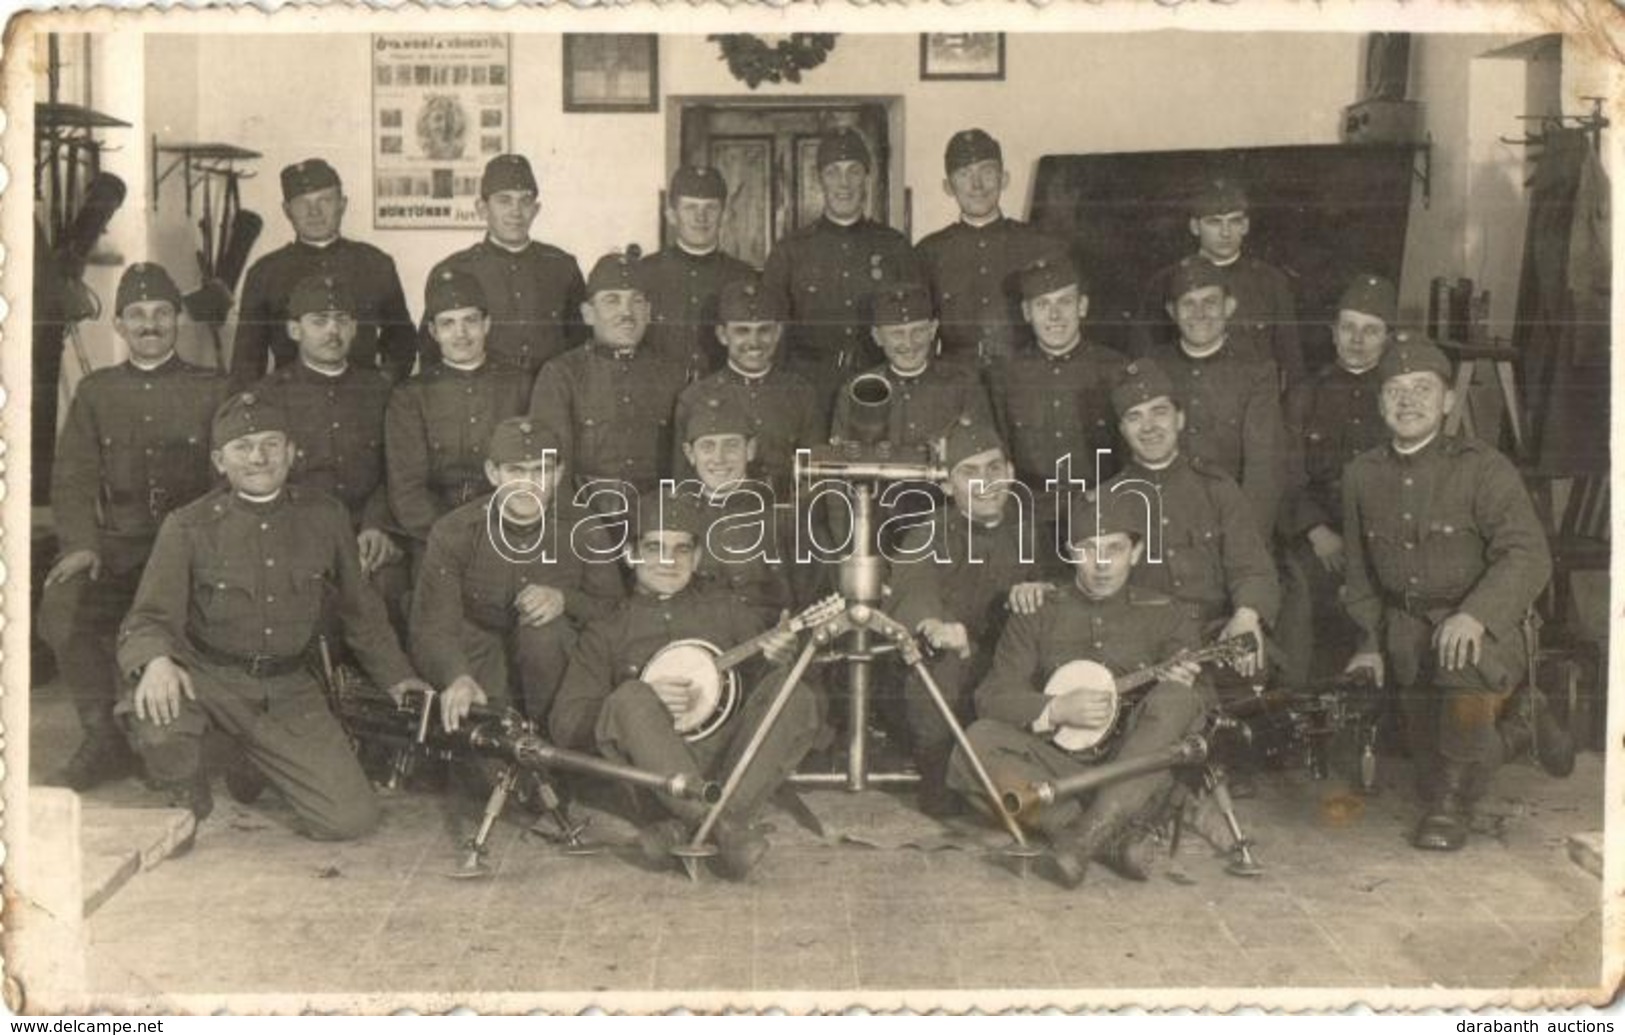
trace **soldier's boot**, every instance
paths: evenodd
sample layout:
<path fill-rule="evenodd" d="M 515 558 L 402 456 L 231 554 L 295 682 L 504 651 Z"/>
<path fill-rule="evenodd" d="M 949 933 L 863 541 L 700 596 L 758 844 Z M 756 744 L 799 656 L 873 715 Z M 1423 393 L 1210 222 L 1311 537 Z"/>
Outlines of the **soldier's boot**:
<path fill-rule="evenodd" d="M 213 811 L 214 801 L 208 776 L 200 769 L 192 778 L 177 782 L 160 784 L 159 789 L 166 792 L 168 807 L 186 809 L 192 813 L 194 820 L 192 830 L 176 845 L 173 854 L 177 856 L 190 852 L 195 844 L 197 829 Z"/>
<path fill-rule="evenodd" d="M 84 710 L 80 716 L 84 737 L 78 749 L 52 781 L 52 785 L 65 787 L 83 793 L 105 783 L 132 775 L 139 771 L 139 760 L 115 722 L 109 707 L 104 714 L 101 710 Z"/>
<path fill-rule="evenodd" d="M 1437 795 L 1417 826 L 1413 838 L 1413 846 L 1421 850 L 1443 851 L 1456 851 L 1464 847 L 1468 839 L 1470 820 L 1469 786 L 1472 776 L 1469 766 L 1456 762 L 1444 761 L 1439 775 Z"/>
<path fill-rule="evenodd" d="M 963 797 L 948 786 L 947 779 L 950 758 L 955 745 L 950 739 L 944 745 L 918 750 L 916 763 L 920 773 L 921 781 L 917 796 L 917 805 L 922 813 L 932 818 L 942 819 L 964 814 L 968 808 Z"/>
<path fill-rule="evenodd" d="M 1557 778 L 1565 778 L 1573 773 L 1576 757 L 1575 740 L 1552 713 L 1543 693 L 1533 687 L 1526 687 L 1514 697 L 1497 723 L 1504 750 L 1503 759 L 1509 762 L 1516 761 L 1531 753 L 1544 771 Z"/>
<path fill-rule="evenodd" d="M 1091 860 L 1108 857 L 1116 840 L 1121 836 L 1122 816 L 1117 810 L 1107 813 L 1092 807 L 1075 823 L 1051 835 L 1051 850 L 1047 857 L 1047 876 L 1063 888 L 1074 889 L 1082 885 Z"/>
<path fill-rule="evenodd" d="M 673 862 L 673 850 L 689 842 L 691 836 L 688 823 L 676 818 L 664 818 L 643 826 L 638 831 L 637 840 L 642 860 L 650 869 L 659 870 L 669 869 Z"/>
<path fill-rule="evenodd" d="M 269 784 L 260 768 L 243 752 L 239 751 L 226 768 L 224 776 L 227 789 L 233 799 L 244 805 L 250 805 L 258 799 Z"/>
<path fill-rule="evenodd" d="M 765 836 L 750 825 L 722 818 L 714 827 L 714 836 L 718 850 L 714 866 L 719 875 L 729 880 L 744 881 L 769 850 L 770 845 Z"/>

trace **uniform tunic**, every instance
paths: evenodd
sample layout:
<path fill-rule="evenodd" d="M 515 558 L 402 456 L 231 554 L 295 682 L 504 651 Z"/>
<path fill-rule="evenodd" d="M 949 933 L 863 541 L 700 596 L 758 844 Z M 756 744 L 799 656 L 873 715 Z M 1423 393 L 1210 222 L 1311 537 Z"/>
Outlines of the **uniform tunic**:
<path fill-rule="evenodd" d="M 79 383 L 58 443 L 50 499 L 61 555 L 90 549 L 101 559 L 101 576 L 93 580 L 86 573 L 44 589 L 38 616 L 40 633 L 52 648 L 87 729 L 104 720 L 117 695 L 113 653 L 118 627 L 131 603 L 161 521 L 171 511 L 206 493 L 214 480 L 209 455 L 211 416 L 225 394 L 225 378 L 173 356 L 148 372 L 129 362 L 92 372 Z"/>
<path fill-rule="evenodd" d="M 389 503 L 401 528 L 415 539 L 426 539 L 436 519 L 491 488 L 483 470 L 491 431 L 503 419 L 524 414 L 527 385 L 523 372 L 490 359 L 471 372 L 436 363 L 395 388 L 385 416 Z"/>
<path fill-rule="evenodd" d="M 346 505 L 356 528 L 385 529 L 393 525 L 385 482 L 384 446 L 386 413 L 393 386 L 382 372 L 349 366 L 341 373 L 331 376 L 297 361 L 272 373 L 254 389 L 262 400 L 277 403 L 288 417 L 289 435 L 299 450 L 289 480 L 333 495 Z"/>
<path fill-rule="evenodd" d="M 992 425 L 992 412 L 985 388 L 975 375 L 962 367 L 933 362 L 917 375 L 903 376 L 884 364 L 864 372 L 883 376 L 892 387 L 885 439 L 895 447 L 910 447 L 930 444 L 942 436 L 964 415 L 986 425 Z M 843 390 L 837 402 L 830 434 L 832 439 L 853 440 L 853 405 L 848 392 Z"/>
<path fill-rule="evenodd" d="M 588 625 L 578 640 L 548 725 L 554 741 L 562 747 L 597 750 L 658 772 L 722 779 L 758 725 L 786 673 L 782 669 L 754 679 L 761 662 L 746 663 L 741 672 L 746 701 L 740 712 L 708 739 L 688 744 L 675 731 L 671 714 L 649 686 L 638 678 L 643 668 L 659 649 L 679 639 L 703 639 L 726 651 L 763 630 L 755 612 L 728 595 L 699 593 L 691 586 L 665 598 L 638 588 L 610 615 Z M 797 688 L 739 786 L 725 814 L 746 821 L 795 768 L 815 738 L 821 723 L 821 705 L 815 689 L 805 679 Z M 661 796 L 662 803 L 676 815 L 695 821 L 707 811 L 702 804 Z"/>
<path fill-rule="evenodd" d="M 793 606 L 788 569 L 793 556 L 780 541 L 779 526 L 772 499 L 764 493 L 759 497 L 747 492 L 734 492 L 725 497 L 706 500 L 698 508 L 705 527 L 700 540 L 702 555 L 695 577 L 696 588 L 702 592 L 719 593 L 730 597 L 754 611 L 762 628 L 777 622 L 782 611 Z"/>
<path fill-rule="evenodd" d="M 665 473 L 672 449 L 672 417 L 677 398 L 685 383 L 682 367 L 638 348 L 619 350 L 591 341 L 556 358 L 540 371 L 530 396 L 530 416 L 545 423 L 564 439 L 563 453 L 577 484 L 596 479 L 621 480 L 641 490 L 652 488 Z"/>
<path fill-rule="evenodd" d="M 1526 656 L 1518 625 L 1550 578 L 1552 566 L 1546 537 L 1514 465 L 1486 443 L 1472 438 L 1447 438 L 1440 435 L 1408 457 L 1385 445 L 1363 453 L 1346 467 L 1343 486 L 1348 612 L 1362 630 L 1361 651 L 1387 650 L 1388 663 L 1424 754 L 1434 736 L 1442 759 L 1479 766 L 1484 779 L 1502 757 L 1493 707 L 1474 707 L 1472 700 L 1497 702 L 1523 681 Z M 1449 671 L 1438 666 L 1432 640 L 1439 623 L 1458 611 L 1472 616 L 1485 626 L 1484 648 L 1478 664 Z"/>
<path fill-rule="evenodd" d="M 544 723 L 579 627 L 611 611 L 622 595 L 620 574 L 612 557 L 588 561 L 574 534 L 592 529 L 590 512 L 555 498 L 541 528 L 504 525 L 493 535 L 490 494 L 463 505 L 434 524 L 412 602 L 411 652 L 418 669 L 434 686 L 443 688 L 464 674 L 474 677 L 494 704 L 519 696 L 533 720 Z M 515 604 L 519 593 L 532 584 L 557 589 L 564 595 L 564 614 L 538 628 L 520 623 Z"/>
<path fill-rule="evenodd" d="M 916 246 L 940 321 L 941 358 L 956 361 L 991 361 L 1015 354 L 1020 346 L 1031 343 L 1031 334 L 1021 314 L 1018 272 L 1039 259 L 1064 254 L 1064 246 L 1027 224 L 1001 216 L 985 226 L 975 226 L 960 220 L 923 238 Z"/>
<path fill-rule="evenodd" d="M 1043 491 L 1046 482 L 1056 477 L 1058 459 L 1070 453 L 1073 476 L 1095 481 L 1096 450 L 1105 449 L 1107 454 L 1101 457 L 1101 477 L 1108 477 L 1117 469 L 1113 453 L 1119 439 L 1110 399 L 1112 377 L 1127 361 L 1116 351 L 1087 342 L 1080 342 L 1064 354 L 1054 355 L 1034 346 L 1018 349 L 992 376 L 992 404 L 1018 477 L 1036 492 Z"/>
<path fill-rule="evenodd" d="M 417 337 L 393 260 L 375 246 L 342 237 L 323 247 L 296 240 L 260 258 L 248 269 L 240 301 L 231 361 L 231 382 L 234 389 L 245 388 L 265 375 L 269 356 L 279 368 L 297 361 L 297 344 L 286 335 L 287 303 L 296 285 L 307 277 L 315 275 L 342 277 L 356 298 L 358 330 L 350 357 L 352 363 L 363 368 L 381 367 L 396 381 L 410 373 L 417 351 Z"/>
<path fill-rule="evenodd" d="M 1295 294 L 1290 278 L 1277 267 L 1244 254 L 1228 265 L 1218 266 L 1228 292 L 1238 303 L 1227 324 L 1231 335 L 1249 358 L 1272 360 L 1288 388 L 1304 379 L 1306 371 L 1300 337 Z M 1152 347 L 1177 345 L 1179 334 L 1177 324 L 1167 315 L 1165 293 L 1176 264 L 1157 271 L 1142 296 L 1135 351 L 1140 356 L 1155 354 Z"/>
<path fill-rule="evenodd" d="M 637 271 L 644 281 L 651 308 L 651 318 L 643 348 L 684 368 L 687 382 L 706 375 L 724 363 L 727 355 L 715 336 L 719 292 L 727 283 L 754 278 L 755 271 L 750 265 L 718 249 L 698 256 L 675 244 L 643 258 Z"/>
<path fill-rule="evenodd" d="M 309 651 L 323 627 L 325 603 L 333 608 L 350 651 L 376 685 L 384 689 L 412 676 L 378 599 L 362 578 L 349 516 L 342 504 L 324 492 L 286 485 L 272 501 L 255 503 L 221 488 L 171 515 L 162 525 L 136 599 L 119 635 L 118 663 L 133 680 L 152 659 L 167 656 L 190 671 L 197 700 L 181 697 L 181 718 L 167 726 L 132 718 L 132 735 L 153 779 L 164 786 L 185 783 L 198 771 L 202 735 L 212 722 L 239 740 L 250 758 L 288 800 L 312 837 L 356 837 L 376 826 L 380 810 L 317 681 L 306 668 L 287 666 Z M 246 667 L 250 659 L 266 659 L 281 671 L 256 676 Z"/>
<path fill-rule="evenodd" d="M 763 290 L 788 316 L 784 348 L 786 363 L 815 386 L 824 414 L 828 414 L 838 387 L 853 372 L 882 358 L 871 337 L 873 295 L 880 285 L 918 279 L 922 273 L 906 238 L 898 231 L 866 218 L 845 227 L 824 218 L 788 234 L 775 245 L 763 271 Z"/>
<path fill-rule="evenodd" d="M 794 454 L 797 448 L 812 448 L 828 440 L 809 383 L 777 363 L 761 376 L 748 377 L 726 366 L 685 388 L 677 399 L 674 423 L 676 438 L 684 434 L 690 415 L 705 406 L 742 416 L 756 441 L 756 453 L 749 476 L 766 482 L 782 501 L 788 501 L 793 479 Z M 673 472 L 687 476 L 693 471 L 677 442 L 673 455 Z"/>
<path fill-rule="evenodd" d="M 492 325 L 487 340 L 488 353 L 532 377 L 544 363 L 572 347 L 587 336 L 580 309 L 586 299 L 585 283 L 576 258 L 561 249 L 539 241 L 530 241 L 518 252 L 486 239 L 440 261 L 428 275 L 431 283 L 445 270 L 468 272 L 477 278 L 485 292 Z M 425 334 L 422 344 L 426 364 L 439 361 L 439 347 Z"/>
<path fill-rule="evenodd" d="M 1228 475 L 1204 462 L 1181 454 L 1161 470 L 1152 470 L 1132 461 L 1100 491 L 1105 492 L 1140 490 L 1159 502 L 1160 523 L 1152 522 L 1145 557 L 1130 576 L 1133 586 L 1167 595 L 1182 603 L 1190 617 L 1203 626 L 1246 606 L 1255 611 L 1266 625 L 1273 623 L 1279 607 L 1279 587 L 1274 566 L 1242 492 Z"/>

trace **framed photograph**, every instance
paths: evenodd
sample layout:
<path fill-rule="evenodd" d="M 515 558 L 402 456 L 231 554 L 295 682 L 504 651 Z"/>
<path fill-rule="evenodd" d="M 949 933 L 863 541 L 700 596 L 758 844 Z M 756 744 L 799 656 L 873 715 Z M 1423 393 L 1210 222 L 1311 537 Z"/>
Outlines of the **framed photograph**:
<path fill-rule="evenodd" d="M 920 80 L 987 80 L 1002 81 L 1005 77 L 1005 33 L 925 33 L 920 35 Z"/>
<path fill-rule="evenodd" d="M 658 36 L 651 34 L 565 34 L 563 38 L 564 112 L 654 112 L 659 110 L 658 77 Z"/>

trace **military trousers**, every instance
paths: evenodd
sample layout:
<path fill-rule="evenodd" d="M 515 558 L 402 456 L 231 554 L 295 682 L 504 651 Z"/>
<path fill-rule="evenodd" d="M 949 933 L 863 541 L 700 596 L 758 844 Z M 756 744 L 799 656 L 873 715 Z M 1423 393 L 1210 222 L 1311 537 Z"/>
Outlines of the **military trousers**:
<path fill-rule="evenodd" d="M 1087 772 L 1093 763 L 1081 760 L 1054 744 L 1052 740 L 997 720 L 981 719 L 967 729 L 967 737 L 1000 791 L 1038 782 L 1054 780 Z M 1202 690 L 1171 681 L 1159 682 L 1133 707 L 1117 748 L 1108 755 L 1111 760 L 1137 758 L 1171 746 L 1203 722 L 1207 708 Z M 1044 808 L 1032 825 L 1050 837 L 1083 818 L 1086 806 L 1096 814 L 1125 820 L 1159 805 L 1172 785 L 1172 774 L 1165 769 L 1109 784 L 1095 791 L 1092 799 L 1066 798 Z M 979 808 L 991 808 L 962 748 L 955 748 L 949 768 L 948 784 Z"/>
<path fill-rule="evenodd" d="M 462 647 L 472 669 L 471 674 L 484 690 L 492 707 L 504 707 L 516 704 L 533 721 L 544 727 L 561 682 L 577 634 L 567 618 L 562 615 L 539 627 L 518 624 L 510 631 L 494 631 L 464 620 L 462 631 Z"/>
<path fill-rule="evenodd" d="M 1355 650 L 1359 631 L 1343 607 L 1340 594 L 1343 584 L 1341 576 L 1326 570 L 1307 541 L 1300 540 L 1283 549 L 1281 564 L 1282 606 L 1274 629 L 1275 638 L 1281 649 L 1281 674 L 1288 686 L 1301 686 L 1313 679 L 1337 674 Z"/>
<path fill-rule="evenodd" d="M 41 634 L 56 656 L 60 677 L 70 693 L 83 730 L 88 734 L 116 731 L 112 716 L 122 687 L 116 656 L 116 643 L 120 625 L 134 600 L 142 572 L 139 566 L 129 572 L 114 574 L 105 568 L 94 581 L 86 573 L 44 589 L 37 620 Z"/>
<path fill-rule="evenodd" d="M 698 742 L 685 741 L 675 730 L 671 713 L 649 685 L 637 679 L 623 682 L 607 697 L 596 726 L 596 741 L 604 756 L 663 774 L 681 774 L 696 779 L 726 781 L 767 712 L 789 672 L 777 667 L 746 695 L 740 710 L 712 735 Z M 823 699 L 813 680 L 800 680 L 729 802 L 724 814 L 737 823 L 748 824 L 763 804 L 793 772 L 817 739 L 823 724 Z M 682 820 L 698 822 L 709 809 L 706 805 L 661 794 L 658 798 L 665 809 Z"/>
<path fill-rule="evenodd" d="M 374 792 L 313 674 L 303 669 L 275 677 L 255 677 L 236 667 L 189 656 L 185 661 L 197 700 L 182 697 L 179 718 L 166 725 L 135 717 L 132 695 L 119 704 L 133 745 L 144 760 L 150 778 L 162 787 L 182 787 L 196 779 L 201 765 L 204 734 L 213 726 L 228 735 L 295 811 L 301 832 L 316 840 L 348 840 L 365 836 L 377 827 L 383 815 Z"/>

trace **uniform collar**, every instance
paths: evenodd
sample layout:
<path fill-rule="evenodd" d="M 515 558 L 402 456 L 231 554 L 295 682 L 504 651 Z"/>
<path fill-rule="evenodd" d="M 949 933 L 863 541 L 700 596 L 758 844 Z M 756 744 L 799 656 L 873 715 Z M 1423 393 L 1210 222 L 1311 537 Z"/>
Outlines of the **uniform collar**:
<path fill-rule="evenodd" d="M 634 360 L 641 347 L 636 345 L 630 347 L 618 348 L 594 339 L 591 343 L 593 353 L 603 358 L 624 362 Z"/>
<path fill-rule="evenodd" d="M 961 214 L 959 221 L 963 226 L 973 230 L 984 230 L 996 226 L 1004 221 L 1002 210 L 996 210 L 992 215 L 980 221 L 974 221 Z"/>
<path fill-rule="evenodd" d="M 1418 460 L 1436 451 L 1436 446 L 1441 443 L 1444 437 L 1442 426 L 1428 439 L 1419 445 L 1406 449 L 1402 449 L 1390 439 L 1390 449 L 1399 459 Z"/>
<path fill-rule="evenodd" d="M 488 234 L 483 242 L 493 249 L 511 255 L 520 255 L 527 251 L 534 242 L 527 238 L 524 244 L 516 247 L 504 244 Z"/>
<path fill-rule="evenodd" d="M 469 365 L 455 363 L 442 357 L 441 364 L 444 368 L 457 374 L 470 375 L 478 372 L 486 365 L 487 359 L 483 358 L 477 363 Z"/>
<path fill-rule="evenodd" d="M 328 371 L 311 366 L 301 358 L 296 365 L 296 372 L 305 377 L 319 382 L 324 381 L 336 381 L 344 377 L 351 368 L 347 362 L 339 371 Z"/>
<path fill-rule="evenodd" d="M 861 214 L 850 222 L 837 221 L 825 212 L 820 214 L 820 220 L 822 224 L 836 231 L 851 231 L 861 226 L 867 218 Z"/>
<path fill-rule="evenodd" d="M 130 367 L 139 374 L 149 376 L 166 372 L 175 365 L 178 359 L 178 353 L 172 348 L 164 358 L 155 364 L 147 365 L 139 363 L 132 357 L 127 360 Z"/>
<path fill-rule="evenodd" d="M 1077 355 L 1083 342 L 1081 331 L 1068 347 L 1059 352 L 1053 352 L 1047 349 L 1040 343 L 1036 344 L 1038 354 L 1044 358 L 1053 361 L 1059 361 L 1068 360 Z"/>
<path fill-rule="evenodd" d="M 312 242 L 302 238 L 296 238 L 296 245 L 314 252 L 325 252 L 337 245 L 343 240 L 342 233 L 324 242 Z"/>
<path fill-rule="evenodd" d="M 1177 452 L 1170 460 L 1161 465 L 1154 467 L 1147 465 L 1136 459 L 1130 459 L 1129 466 L 1138 471 L 1154 476 L 1162 476 L 1176 468 L 1188 463 L 1186 456 L 1181 452 Z"/>
<path fill-rule="evenodd" d="M 1226 333 L 1213 345 L 1203 352 L 1193 352 L 1182 338 L 1179 343 L 1179 352 L 1186 359 L 1199 362 L 1213 360 L 1224 354 L 1225 348 L 1228 343 L 1228 334 Z"/>
<path fill-rule="evenodd" d="M 710 258 L 718 254 L 720 250 L 720 245 L 716 245 L 705 251 L 696 251 L 689 248 L 680 241 L 676 242 L 676 252 L 690 259 L 701 260 Z"/>
<path fill-rule="evenodd" d="M 730 359 L 726 368 L 731 375 L 741 383 L 749 385 L 765 382 L 774 372 L 776 368 L 776 362 L 760 373 L 752 374 L 739 370 Z"/>

